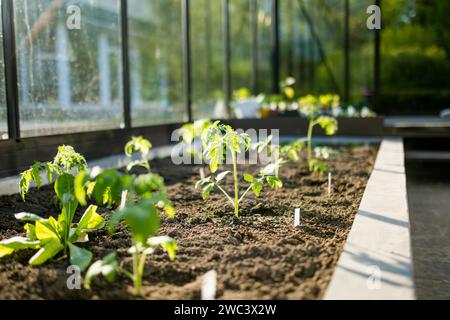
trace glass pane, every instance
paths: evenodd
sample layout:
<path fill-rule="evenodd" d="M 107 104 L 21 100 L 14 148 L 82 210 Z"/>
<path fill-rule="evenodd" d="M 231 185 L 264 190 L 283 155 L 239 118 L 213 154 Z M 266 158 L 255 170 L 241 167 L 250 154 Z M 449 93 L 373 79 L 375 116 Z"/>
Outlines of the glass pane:
<path fill-rule="evenodd" d="M 192 56 L 191 60 L 192 80 L 193 115 L 195 119 L 207 117 L 212 118 L 222 118 L 226 117 L 226 109 L 223 102 L 223 74 L 224 62 L 222 1 L 200 0 L 190 0 L 191 39 L 191 50 Z"/>
<path fill-rule="evenodd" d="M 4 59 L 3 46 L 3 39 L 2 20 L 2 16 L 0 13 L 0 139 L 8 139 L 7 116 L 6 98 L 5 85 Z M 0 1 L 0 9 L 1 7 L 1 0 Z"/>
<path fill-rule="evenodd" d="M 354 105 L 371 104 L 373 89 L 374 65 L 374 31 L 367 28 L 366 24 L 368 16 L 366 12 L 368 6 L 373 4 L 373 0 L 350 0 L 350 21 L 349 19 L 350 34 L 350 103 Z"/>
<path fill-rule="evenodd" d="M 63 1 L 43 0 L 14 0 L 14 8 L 16 27 L 16 39 L 18 63 L 19 97 L 21 134 L 24 137 L 107 129 L 122 127 L 123 117 L 120 24 L 120 0 Z"/>
<path fill-rule="evenodd" d="M 184 112 L 183 101 L 183 78 L 182 47 L 181 16 L 181 0 L 130 0 L 128 8 L 129 20 L 129 33 L 130 77 L 131 85 L 130 89 L 132 113 L 132 126 L 140 126 L 178 122 L 183 121 Z"/>
<path fill-rule="evenodd" d="M 290 75 L 296 78 L 296 86 L 300 94 L 315 93 L 337 93 L 342 95 L 343 90 L 344 40 L 344 0 L 330 0 L 324 1 L 310 0 L 301 1 L 280 1 L 281 67 L 281 73 L 282 79 Z"/>
<path fill-rule="evenodd" d="M 258 41 L 257 74 L 257 88 L 259 93 L 270 94 L 272 90 L 272 65 L 271 61 L 272 49 L 272 0 L 257 0 L 258 14 L 258 21 L 257 25 Z"/>
<path fill-rule="evenodd" d="M 282 81 L 288 77 L 294 77 L 297 82 L 297 87 L 299 87 L 299 83 L 303 82 L 306 58 L 305 41 L 309 35 L 306 29 L 306 24 L 304 21 L 300 7 L 299 1 L 280 1 L 280 57 L 280 74 Z"/>
<path fill-rule="evenodd" d="M 231 59 L 230 63 L 231 73 L 231 87 L 232 91 L 236 90 L 243 87 L 251 89 L 252 61 L 252 40 L 251 27 L 250 0 L 230 0 L 230 43 Z"/>
<path fill-rule="evenodd" d="M 450 21 L 449 17 L 450 7 L 450 0 L 423 1 L 391 0 L 384 0 L 382 4 L 381 68 L 381 105 L 383 109 L 378 111 L 389 115 L 396 114 L 423 114 L 438 115 L 442 109 L 449 108 L 450 94 Z"/>

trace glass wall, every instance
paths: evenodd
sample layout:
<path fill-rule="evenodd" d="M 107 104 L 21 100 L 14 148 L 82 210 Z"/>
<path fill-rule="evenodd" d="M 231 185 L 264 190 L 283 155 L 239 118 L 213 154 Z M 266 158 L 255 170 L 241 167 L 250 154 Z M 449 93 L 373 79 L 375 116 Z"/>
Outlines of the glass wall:
<path fill-rule="evenodd" d="M 343 93 L 344 61 L 344 0 L 305 0 L 303 1 L 280 1 L 280 47 L 281 53 L 280 66 L 282 79 L 292 75 L 297 80 L 296 86 L 301 94 L 314 93 Z"/>
<path fill-rule="evenodd" d="M 106 129 L 121 127 L 123 120 L 122 83 L 120 27 L 120 0 L 63 1 L 45 0 L 14 0 L 14 9 L 16 28 L 16 40 L 18 63 L 18 77 L 21 136 L 25 137 Z"/>
<path fill-rule="evenodd" d="M 231 75 L 231 90 L 233 91 L 243 87 L 251 89 L 252 75 L 252 27 L 251 2 L 252 0 L 230 0 L 230 9 L 230 45 L 231 59 L 230 63 Z"/>
<path fill-rule="evenodd" d="M 372 0 L 349 0 L 350 10 L 349 22 L 350 36 L 350 103 L 354 105 L 371 105 L 373 96 L 374 80 L 374 31 L 368 29 L 366 23 L 368 16 L 366 12 L 367 8 L 374 3 Z"/>
<path fill-rule="evenodd" d="M 141 126 L 175 122 L 182 122 L 184 113 L 183 100 L 183 73 L 182 50 L 181 13 L 181 0 L 128 0 L 129 30 L 130 82 L 130 88 L 132 119 L 133 126 Z"/>
<path fill-rule="evenodd" d="M 1 9 L 0 11 L 0 140 L 8 138 L 7 117 L 6 99 L 5 84 L 5 76 L 4 69 L 5 65 L 4 62 L 3 43 L 3 39 L 2 20 Z M 1 0 L 0 1 L 0 9 L 1 7 Z"/>
<path fill-rule="evenodd" d="M 446 0 L 427 1 L 423 0 L 410 1 L 404 0 L 383 0 L 382 7 L 383 14 L 381 43 L 381 101 L 382 111 L 388 114 L 431 114 L 438 115 L 440 110 L 449 108 L 450 94 L 450 1 Z"/>
<path fill-rule="evenodd" d="M 223 33 L 223 14 L 222 1 L 200 0 L 190 0 L 191 48 L 192 97 L 192 103 L 193 115 L 195 119 L 204 118 L 222 118 L 226 117 L 226 109 L 224 105 L 223 82 L 224 58 Z"/>
<path fill-rule="evenodd" d="M 268 94 L 272 92 L 272 34 L 272 0 L 257 0 L 257 48 L 258 52 L 257 61 L 257 89 L 259 93 L 264 93 Z"/>

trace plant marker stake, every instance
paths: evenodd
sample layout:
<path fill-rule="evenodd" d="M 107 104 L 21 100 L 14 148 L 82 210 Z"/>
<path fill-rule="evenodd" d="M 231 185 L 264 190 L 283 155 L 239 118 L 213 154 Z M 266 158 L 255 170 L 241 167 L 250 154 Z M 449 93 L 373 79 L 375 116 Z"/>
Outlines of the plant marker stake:
<path fill-rule="evenodd" d="M 204 180 L 205 178 L 205 174 L 204 169 L 202 166 L 200 169 L 200 176 L 201 180 Z"/>
<path fill-rule="evenodd" d="M 203 277 L 201 292 L 201 299 L 204 300 L 215 300 L 216 296 L 217 276 L 217 272 L 214 270 L 207 272 Z"/>
<path fill-rule="evenodd" d="M 123 190 L 121 196 L 121 201 L 119 206 L 119 210 L 123 210 L 125 208 L 127 197 L 128 190 Z"/>
<path fill-rule="evenodd" d="M 301 211 L 300 208 L 296 208 L 295 211 L 294 223 L 294 227 L 296 227 L 300 226 L 301 215 Z"/>
<path fill-rule="evenodd" d="M 329 172 L 328 175 L 328 195 L 331 195 L 331 172 Z"/>

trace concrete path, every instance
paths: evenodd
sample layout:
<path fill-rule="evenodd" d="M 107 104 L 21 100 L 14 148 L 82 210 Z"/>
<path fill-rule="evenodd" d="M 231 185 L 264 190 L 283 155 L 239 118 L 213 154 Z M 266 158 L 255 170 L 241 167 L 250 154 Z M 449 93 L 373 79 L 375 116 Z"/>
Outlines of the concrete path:
<path fill-rule="evenodd" d="M 440 163 L 434 166 L 434 174 L 428 176 L 430 165 L 423 167 L 419 166 L 412 169 L 408 166 L 408 195 L 410 207 L 412 238 L 412 249 L 414 264 L 414 272 L 418 299 L 450 299 L 450 183 L 449 164 Z"/>

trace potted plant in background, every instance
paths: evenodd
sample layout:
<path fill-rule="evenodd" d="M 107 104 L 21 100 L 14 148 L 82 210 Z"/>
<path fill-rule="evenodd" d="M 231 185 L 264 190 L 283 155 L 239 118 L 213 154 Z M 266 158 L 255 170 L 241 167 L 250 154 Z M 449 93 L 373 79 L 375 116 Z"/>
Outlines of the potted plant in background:
<path fill-rule="evenodd" d="M 241 88 L 234 91 L 233 96 L 233 107 L 235 115 L 238 119 L 249 118 L 257 118 L 259 106 L 258 102 L 256 97 L 252 96 L 250 90 L 246 88 Z"/>

